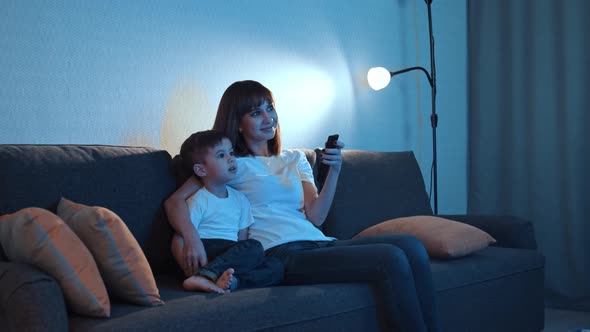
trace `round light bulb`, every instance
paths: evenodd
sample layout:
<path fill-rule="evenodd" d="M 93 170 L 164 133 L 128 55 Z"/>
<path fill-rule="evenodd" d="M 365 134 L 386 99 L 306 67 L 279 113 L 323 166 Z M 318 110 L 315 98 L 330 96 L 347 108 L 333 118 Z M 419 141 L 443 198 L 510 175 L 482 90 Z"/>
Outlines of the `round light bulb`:
<path fill-rule="evenodd" d="M 385 68 L 381 67 L 374 67 L 369 70 L 367 75 L 367 79 L 369 84 L 371 88 L 375 90 L 379 90 L 385 88 L 389 83 L 391 79 L 391 75 L 389 71 Z"/>

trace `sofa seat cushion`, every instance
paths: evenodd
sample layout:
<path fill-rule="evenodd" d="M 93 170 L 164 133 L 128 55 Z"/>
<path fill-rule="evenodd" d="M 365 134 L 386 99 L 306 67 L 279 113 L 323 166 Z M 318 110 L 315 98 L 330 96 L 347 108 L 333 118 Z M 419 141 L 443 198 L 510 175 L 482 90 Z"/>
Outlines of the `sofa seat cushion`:
<path fill-rule="evenodd" d="M 162 300 L 166 302 L 165 306 L 151 308 L 113 302 L 111 318 L 106 320 L 91 319 L 73 315 L 70 320 L 70 331 L 135 330 L 238 331 L 289 330 L 289 328 L 306 326 L 305 330 L 321 330 L 326 331 L 351 330 L 377 330 L 375 305 L 370 287 L 363 284 L 332 284 L 285 286 L 238 290 L 229 294 L 221 295 L 184 291 L 181 287 L 181 280 L 171 275 L 156 276 Z"/>
<path fill-rule="evenodd" d="M 62 290 L 55 279 L 35 266 L 27 264 L 0 261 L 0 330 L 5 331 L 68 331 L 67 311 Z"/>
<path fill-rule="evenodd" d="M 441 331 L 466 332 L 472 331 L 485 332 L 508 332 L 539 331 L 543 330 L 543 293 L 544 259 L 540 253 L 530 249 L 514 249 L 498 247 L 488 247 L 469 256 L 450 260 L 431 260 L 437 304 L 437 308 Z"/>
<path fill-rule="evenodd" d="M 533 270 L 542 269 L 544 266 L 544 257 L 537 251 L 525 249 L 516 249 L 497 247 L 488 247 L 471 255 L 456 259 L 447 260 L 431 259 L 431 268 L 433 275 L 434 287 L 437 292 L 467 286 Z"/>

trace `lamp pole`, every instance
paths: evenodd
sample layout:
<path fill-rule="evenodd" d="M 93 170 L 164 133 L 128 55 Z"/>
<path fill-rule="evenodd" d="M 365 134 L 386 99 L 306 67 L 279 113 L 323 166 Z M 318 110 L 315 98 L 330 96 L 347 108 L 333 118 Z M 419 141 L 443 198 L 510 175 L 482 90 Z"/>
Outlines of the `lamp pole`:
<path fill-rule="evenodd" d="M 432 0 L 425 0 L 427 6 L 428 14 L 429 35 L 430 49 L 431 75 L 429 80 L 431 84 L 431 114 L 432 140 L 433 140 L 432 144 L 433 154 L 432 171 L 434 190 L 434 215 L 438 214 L 438 198 L 437 191 L 438 193 L 437 178 L 437 162 L 436 131 L 438 123 L 438 116 L 436 112 L 436 74 L 434 50 L 434 41 L 432 23 L 432 19 L 431 8 Z"/>
<path fill-rule="evenodd" d="M 437 171 L 437 149 L 436 130 L 438 123 L 438 116 L 436 112 L 436 73 L 434 51 L 434 42 L 432 24 L 431 6 L 432 0 L 425 0 L 427 6 L 428 12 L 429 38 L 430 48 L 430 60 L 431 64 L 430 73 L 424 67 L 416 66 L 392 72 L 382 67 L 371 68 L 367 74 L 367 79 L 369 84 L 374 90 L 378 90 L 382 89 L 388 85 L 392 77 L 397 75 L 416 70 L 422 71 L 426 76 L 431 87 L 431 113 L 430 117 L 432 130 L 432 148 L 433 152 L 431 172 L 431 187 L 433 199 L 434 215 L 438 214 L 438 194 Z"/>
<path fill-rule="evenodd" d="M 424 67 L 417 66 L 407 68 L 397 71 L 393 72 L 389 72 L 391 77 L 411 71 L 418 70 L 423 72 L 426 76 L 431 87 L 431 100 L 432 110 L 430 118 L 431 120 L 433 143 L 432 142 L 433 152 L 433 157 L 431 173 L 432 173 L 433 189 L 433 196 L 434 214 L 438 214 L 437 186 L 437 168 L 436 129 L 438 120 L 438 116 L 436 113 L 435 102 L 436 90 L 436 86 L 433 74 L 432 77 Z"/>

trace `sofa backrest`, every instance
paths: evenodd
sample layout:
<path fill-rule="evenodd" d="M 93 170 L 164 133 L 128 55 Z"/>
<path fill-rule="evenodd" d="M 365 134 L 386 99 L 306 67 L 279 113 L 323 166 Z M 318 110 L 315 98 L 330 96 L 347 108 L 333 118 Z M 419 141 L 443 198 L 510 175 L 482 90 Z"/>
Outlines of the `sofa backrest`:
<path fill-rule="evenodd" d="M 163 202 L 175 189 L 175 182 L 170 170 L 170 156 L 166 151 L 149 148 L 93 145 L 0 145 L 0 215 L 15 212 L 26 207 L 39 207 L 55 211 L 61 197 L 86 205 L 106 207 L 120 216 L 132 232 L 144 251 L 154 272 L 168 269 L 175 265 L 170 251 L 170 244 L 173 232 L 167 221 L 163 208 Z"/>
<path fill-rule="evenodd" d="M 432 215 L 432 211 L 426 191 L 422 175 L 413 152 L 376 152 L 353 150 L 342 150 L 343 163 L 335 197 L 328 216 L 323 226 L 324 233 L 329 236 L 333 236 L 339 239 L 349 239 L 366 228 L 386 220 L 401 217 L 417 215 Z"/>

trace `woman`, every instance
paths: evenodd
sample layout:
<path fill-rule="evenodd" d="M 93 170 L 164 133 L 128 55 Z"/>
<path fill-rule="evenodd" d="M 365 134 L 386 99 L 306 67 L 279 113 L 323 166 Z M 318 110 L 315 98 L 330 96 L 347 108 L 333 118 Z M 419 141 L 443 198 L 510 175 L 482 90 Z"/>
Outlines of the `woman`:
<path fill-rule="evenodd" d="M 347 240 L 338 240 L 324 235 L 317 227 L 324 222 L 334 196 L 342 162 L 340 150 L 344 145 L 338 140 L 336 148 L 326 149 L 319 160 L 330 168 L 321 191 L 318 195 L 314 182 L 311 167 L 300 150 L 281 150 L 280 131 L 272 93 L 260 83 L 253 81 L 239 81 L 231 85 L 222 96 L 213 128 L 222 132 L 231 140 L 238 160 L 238 175 L 229 185 L 243 192 L 250 201 L 255 222 L 250 229 L 250 237 L 261 242 L 267 255 L 281 259 L 285 265 L 285 284 L 345 282 L 366 282 L 377 288 L 376 299 L 380 320 L 385 330 L 408 331 L 436 331 L 434 296 L 428 257 L 422 243 L 412 237 L 395 235 Z M 203 246 L 190 221 L 185 200 L 198 190 L 201 184 L 192 176 L 165 203 L 170 222 L 179 234 L 173 244 L 173 250 L 183 252 L 185 274 L 190 275 L 207 262 Z"/>

